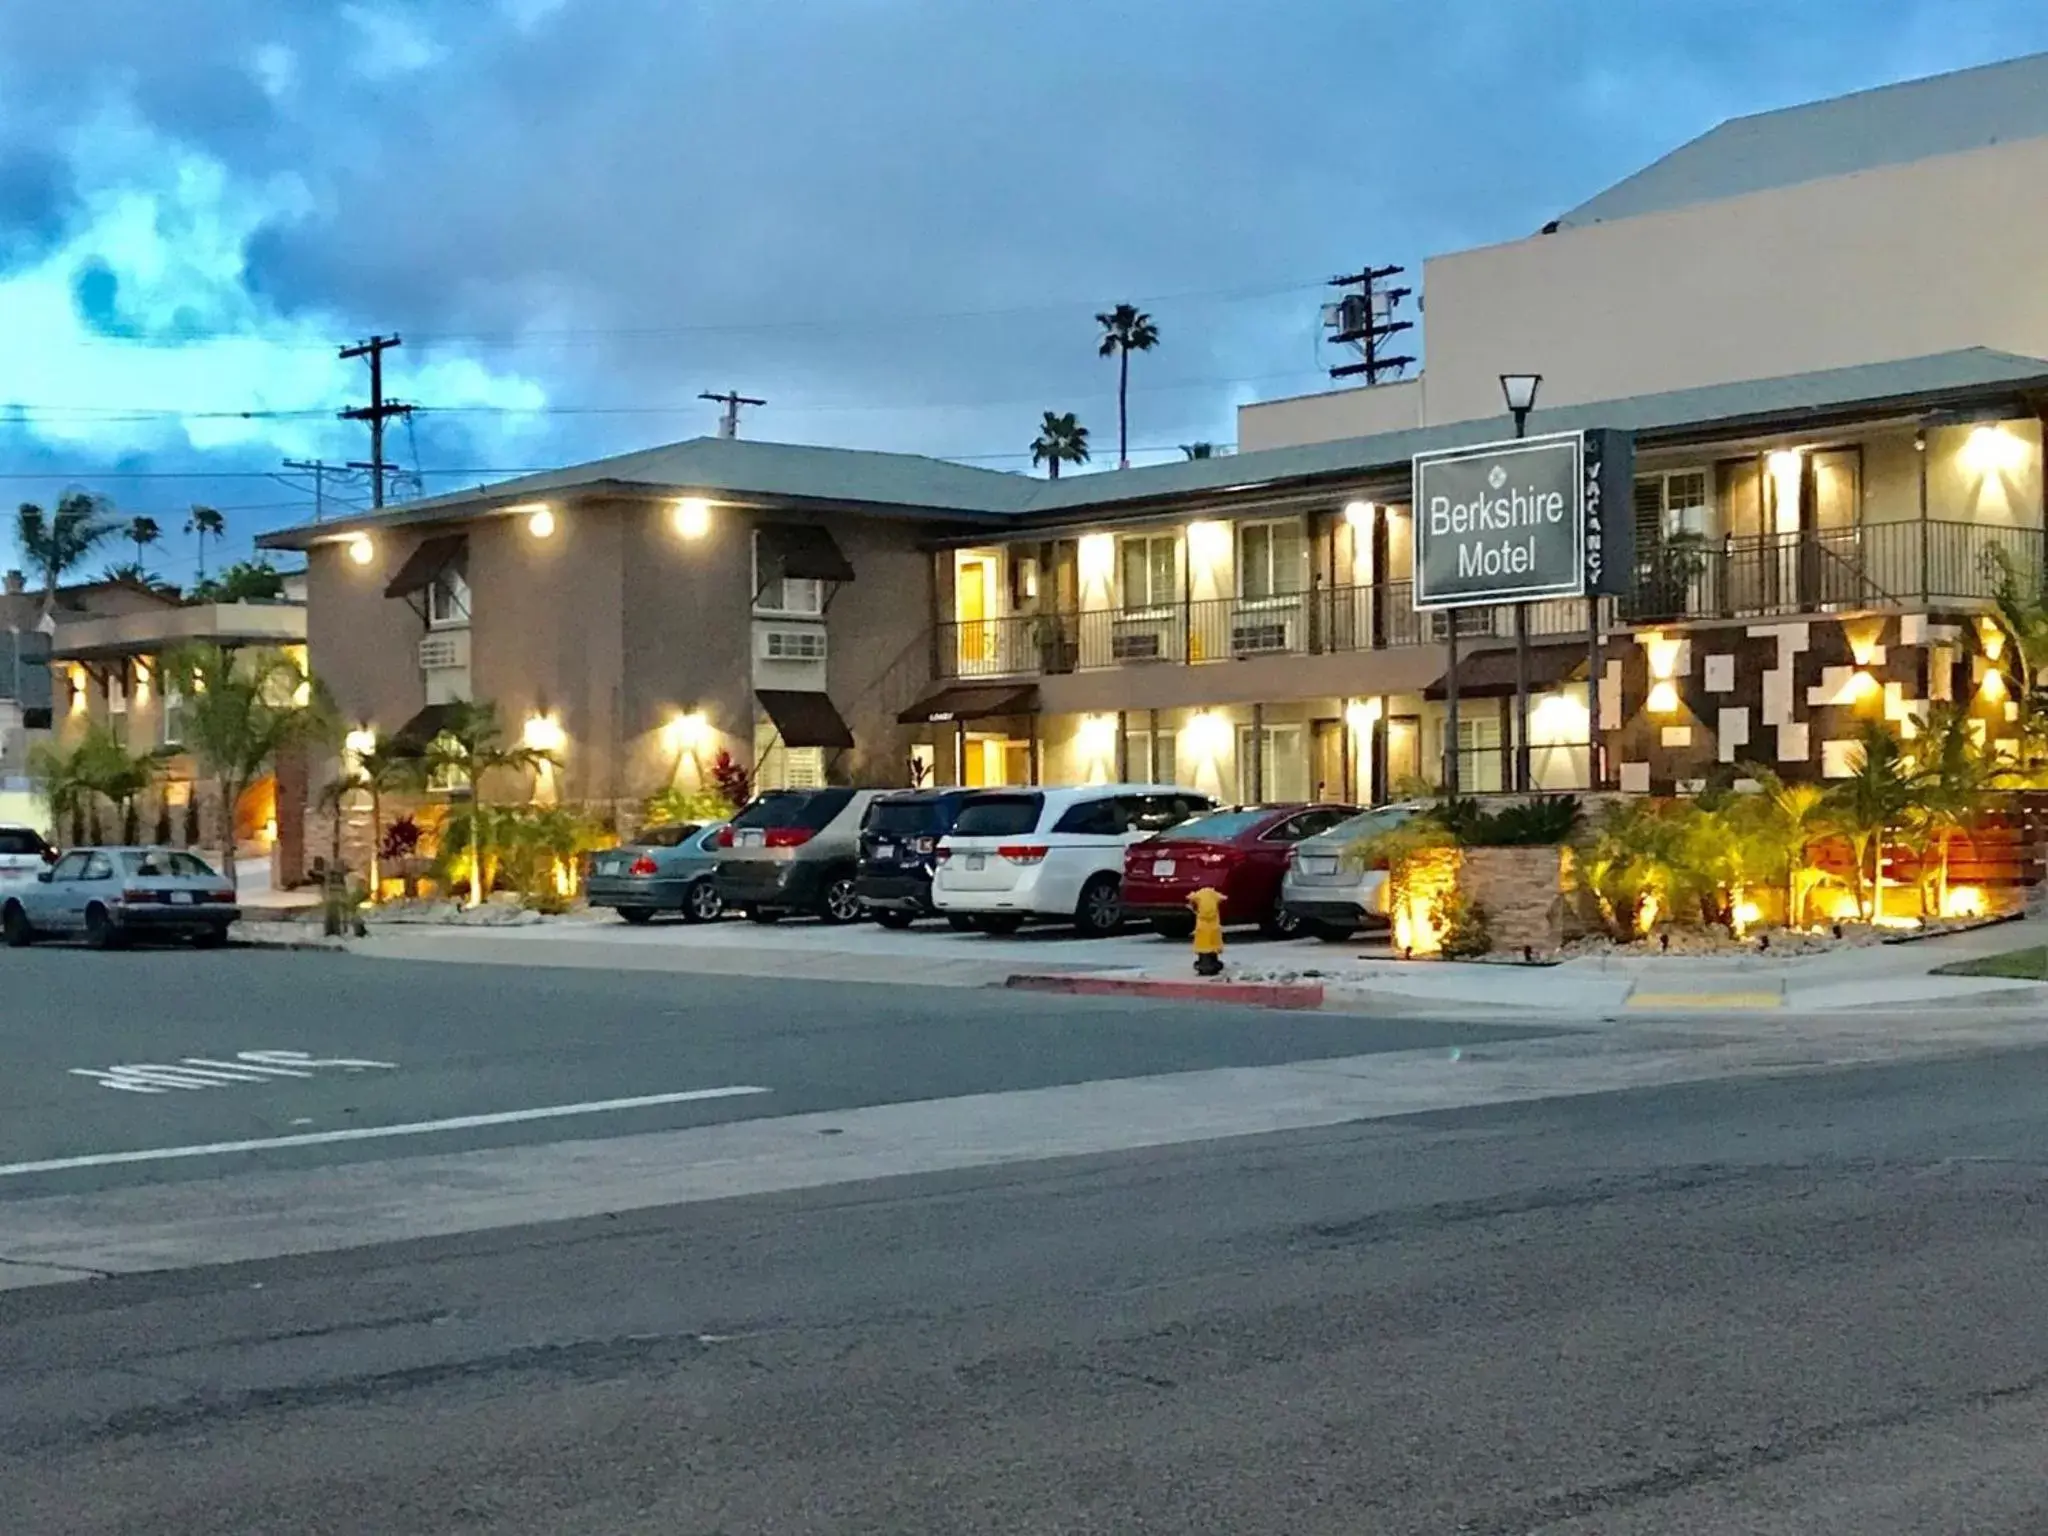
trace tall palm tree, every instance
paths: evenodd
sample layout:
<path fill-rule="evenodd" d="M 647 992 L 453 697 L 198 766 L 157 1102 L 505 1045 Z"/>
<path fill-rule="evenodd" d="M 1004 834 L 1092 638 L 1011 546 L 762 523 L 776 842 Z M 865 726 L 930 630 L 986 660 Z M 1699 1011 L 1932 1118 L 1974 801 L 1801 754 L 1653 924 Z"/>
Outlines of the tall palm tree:
<path fill-rule="evenodd" d="M 1934 705 L 1914 745 L 1912 756 L 1916 791 L 1910 817 L 1924 849 L 1930 843 L 1937 858 L 1934 901 L 1927 903 L 1924 873 L 1922 881 L 1923 907 L 1932 906 L 1931 916 L 1947 915 L 1951 845 L 1955 836 L 1975 825 L 1988 808 L 1994 791 L 2019 776 L 1999 764 L 1992 753 L 1974 738 L 1968 709 L 1951 703 Z"/>
<path fill-rule="evenodd" d="M 383 801 L 385 795 L 416 783 L 421 776 L 421 764 L 418 756 L 389 741 L 380 739 L 366 751 L 351 754 L 354 786 L 369 795 L 371 816 L 370 835 L 368 901 L 375 905 L 381 888 L 381 857 Z"/>
<path fill-rule="evenodd" d="M 274 765 L 280 752 L 295 744 L 333 738 L 339 732 L 334 710 L 323 689 L 284 651 L 257 647 L 231 651 L 206 643 L 179 648 L 164 660 L 164 674 L 183 696 L 183 745 L 215 783 L 221 809 L 227 878 L 235 884 L 235 813 L 243 793 Z"/>
<path fill-rule="evenodd" d="M 1159 332 L 1151 317 L 1129 303 L 1120 303 L 1109 312 L 1099 312 L 1095 318 L 1102 328 L 1098 352 L 1101 357 L 1117 356 L 1119 363 L 1119 468 L 1129 468 L 1127 407 L 1130 357 L 1132 352 L 1149 351 L 1159 343 Z"/>
<path fill-rule="evenodd" d="M 82 491 L 70 491 L 61 496 L 53 514 L 33 502 L 18 506 L 15 539 L 23 557 L 42 577 L 44 600 L 47 609 L 63 577 L 117 529 L 108 514 L 110 507 L 104 499 Z"/>
<path fill-rule="evenodd" d="M 1061 462 L 1084 464 L 1089 460 L 1088 429 L 1079 423 L 1075 413 L 1055 413 L 1049 410 L 1043 413 L 1040 433 L 1031 446 L 1033 467 L 1044 464 L 1047 468 L 1049 478 L 1057 480 Z"/>
<path fill-rule="evenodd" d="M 138 568 L 144 565 L 146 548 L 159 542 L 161 537 L 161 527 L 155 519 L 146 515 L 137 515 L 130 519 L 124 531 L 125 539 L 134 544 L 136 551 L 135 564 Z"/>
<path fill-rule="evenodd" d="M 1883 869 L 1885 845 L 1894 829 L 1905 821 L 1914 808 L 1918 787 L 1898 739 L 1887 726 L 1874 720 L 1863 723 L 1851 775 L 1836 782 L 1827 793 L 1822 815 L 1850 841 L 1856 864 L 1854 885 L 1859 911 L 1867 922 L 1882 916 L 1884 887 Z M 1865 886 L 1866 865 L 1873 880 Z"/>
<path fill-rule="evenodd" d="M 187 533 L 195 535 L 198 547 L 198 580 L 205 581 L 206 540 L 210 537 L 217 541 L 225 538 L 225 519 L 219 511 L 208 506 L 193 505 L 184 529 Z"/>
<path fill-rule="evenodd" d="M 468 836 L 470 858 L 469 907 L 481 905 L 487 894 L 484 821 L 486 816 L 480 788 L 487 775 L 501 770 L 527 772 L 556 763 L 552 754 L 522 744 L 508 745 L 503 741 L 503 729 L 493 702 L 469 702 L 455 706 L 450 720 L 427 749 L 423 760 L 430 775 L 453 774 L 467 787 L 469 801 Z"/>

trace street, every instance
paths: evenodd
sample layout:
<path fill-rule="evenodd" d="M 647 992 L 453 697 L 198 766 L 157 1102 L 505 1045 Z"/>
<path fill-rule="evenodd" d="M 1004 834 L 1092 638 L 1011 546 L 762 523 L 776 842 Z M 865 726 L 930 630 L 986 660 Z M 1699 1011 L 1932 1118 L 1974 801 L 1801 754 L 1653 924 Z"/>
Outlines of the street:
<path fill-rule="evenodd" d="M 0 1039 L 0 1476 L 8 1533 L 748 1532 L 2020 1532 L 2048 1518 L 2041 1202 L 2048 1050 L 2013 1049 L 1787 1070 L 1755 1043 L 1732 1055 L 1715 1022 L 1608 1033 L 1471 1018 L 1273 1013 L 989 991 L 274 953 L 88 955 L 38 950 L 0 962 L 11 1000 Z"/>

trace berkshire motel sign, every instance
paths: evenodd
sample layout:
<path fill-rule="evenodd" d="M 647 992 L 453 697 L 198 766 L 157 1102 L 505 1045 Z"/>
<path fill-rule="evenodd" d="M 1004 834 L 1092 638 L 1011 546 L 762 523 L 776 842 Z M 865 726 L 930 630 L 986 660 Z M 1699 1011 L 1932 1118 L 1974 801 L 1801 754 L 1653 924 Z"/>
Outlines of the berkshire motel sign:
<path fill-rule="evenodd" d="M 1601 429 L 1539 436 L 1416 455 L 1413 461 L 1415 608 L 1436 609 L 1624 592 L 1632 564 L 1633 440 L 1628 434 Z"/>

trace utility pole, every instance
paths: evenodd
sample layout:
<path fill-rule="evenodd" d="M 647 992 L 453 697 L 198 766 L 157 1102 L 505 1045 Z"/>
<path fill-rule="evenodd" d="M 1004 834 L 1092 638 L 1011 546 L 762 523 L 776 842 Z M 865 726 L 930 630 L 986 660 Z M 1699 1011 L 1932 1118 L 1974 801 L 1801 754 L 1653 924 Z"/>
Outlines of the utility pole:
<path fill-rule="evenodd" d="M 321 521 L 324 516 L 324 496 L 325 476 L 329 474 L 345 474 L 348 470 L 343 466 L 328 465 L 322 460 L 303 461 L 286 459 L 282 461 L 283 469 L 311 474 L 314 478 L 316 507 L 315 522 Z"/>
<path fill-rule="evenodd" d="M 1338 300 L 1323 306 L 1322 319 L 1330 341 L 1355 348 L 1362 360 L 1328 369 L 1334 379 L 1364 374 L 1367 385 L 1379 384 L 1382 374 L 1397 376 L 1417 360 L 1411 355 L 1386 355 L 1384 349 L 1394 336 L 1413 329 L 1413 322 L 1395 318 L 1399 305 L 1413 293 L 1412 287 L 1388 287 L 1388 280 L 1401 276 L 1406 269 L 1396 265 L 1367 268 L 1358 273 L 1331 279 L 1328 286 L 1348 291 Z"/>
<path fill-rule="evenodd" d="M 701 392 L 698 398 L 725 406 L 720 421 L 719 435 L 722 439 L 733 440 L 738 439 L 739 413 L 742 406 L 762 407 L 767 404 L 766 400 L 742 396 L 733 390 L 723 394 L 712 392 Z"/>
<path fill-rule="evenodd" d="M 388 402 L 383 397 L 382 353 L 402 344 L 402 338 L 394 333 L 390 336 L 374 335 L 367 341 L 341 350 L 339 356 L 344 360 L 367 358 L 369 367 L 371 402 L 368 407 L 350 408 L 339 413 L 341 419 L 367 422 L 371 430 L 371 460 L 367 463 L 350 462 L 349 468 L 368 470 L 372 479 L 373 508 L 382 508 L 385 500 L 385 473 L 384 433 L 386 420 L 396 417 L 409 417 L 414 409 L 411 405 Z"/>

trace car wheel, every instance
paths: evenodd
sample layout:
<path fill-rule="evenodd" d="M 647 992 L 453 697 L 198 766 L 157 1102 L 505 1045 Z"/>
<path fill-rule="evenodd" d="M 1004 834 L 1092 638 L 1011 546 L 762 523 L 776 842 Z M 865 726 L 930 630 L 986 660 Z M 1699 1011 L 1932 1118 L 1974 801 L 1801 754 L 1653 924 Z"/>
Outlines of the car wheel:
<path fill-rule="evenodd" d="M 744 908 L 744 916 L 751 922 L 763 925 L 771 925 L 779 922 L 783 914 L 778 910 L 755 905 Z"/>
<path fill-rule="evenodd" d="M 1192 936 L 1195 924 L 1193 918 L 1169 917 L 1159 917 L 1151 920 L 1151 927 L 1161 938 L 1172 940 L 1186 940 Z"/>
<path fill-rule="evenodd" d="M 688 888 L 682 909 L 685 920 L 694 923 L 712 922 L 723 916 L 724 910 L 723 899 L 715 884 L 710 879 L 700 879 Z"/>
<path fill-rule="evenodd" d="M 0 936 L 8 947 L 23 948 L 34 942 L 35 932 L 19 902 L 9 902 L 0 917 Z"/>
<path fill-rule="evenodd" d="M 1091 879 L 1083 889 L 1076 910 L 1075 925 L 1084 937 L 1103 937 L 1115 933 L 1123 924 L 1120 883 L 1116 876 L 1105 874 Z"/>
<path fill-rule="evenodd" d="M 1305 925 L 1305 931 L 1321 941 L 1329 943 L 1343 943 L 1351 940 L 1356 930 L 1350 925 L 1325 921 L 1316 921 Z"/>
<path fill-rule="evenodd" d="M 1260 923 L 1260 931 L 1268 937 L 1285 939 L 1299 936 L 1303 931 L 1303 921 L 1300 916 L 1282 906 L 1275 905 Z"/>
<path fill-rule="evenodd" d="M 227 925 L 220 924 L 194 932 L 192 942 L 195 948 L 211 949 L 225 947 L 228 942 L 229 933 Z"/>
<path fill-rule="evenodd" d="M 883 928 L 898 931 L 909 929 L 915 920 L 915 913 L 896 909 L 876 909 L 871 914 L 874 920 Z"/>
<path fill-rule="evenodd" d="M 95 902 L 88 907 L 85 914 L 85 942 L 89 948 L 105 950 L 119 947 L 121 937 L 108 911 L 102 904 Z"/>
<path fill-rule="evenodd" d="M 848 873 L 834 876 L 828 880 L 818 914 L 821 921 L 829 925 L 838 926 L 857 922 L 864 914 L 864 908 L 858 895 L 854 875 Z"/>
<path fill-rule="evenodd" d="M 652 909 L 636 907 L 628 908 L 617 908 L 619 917 L 629 924 L 638 926 L 650 923 L 654 915 Z"/>

